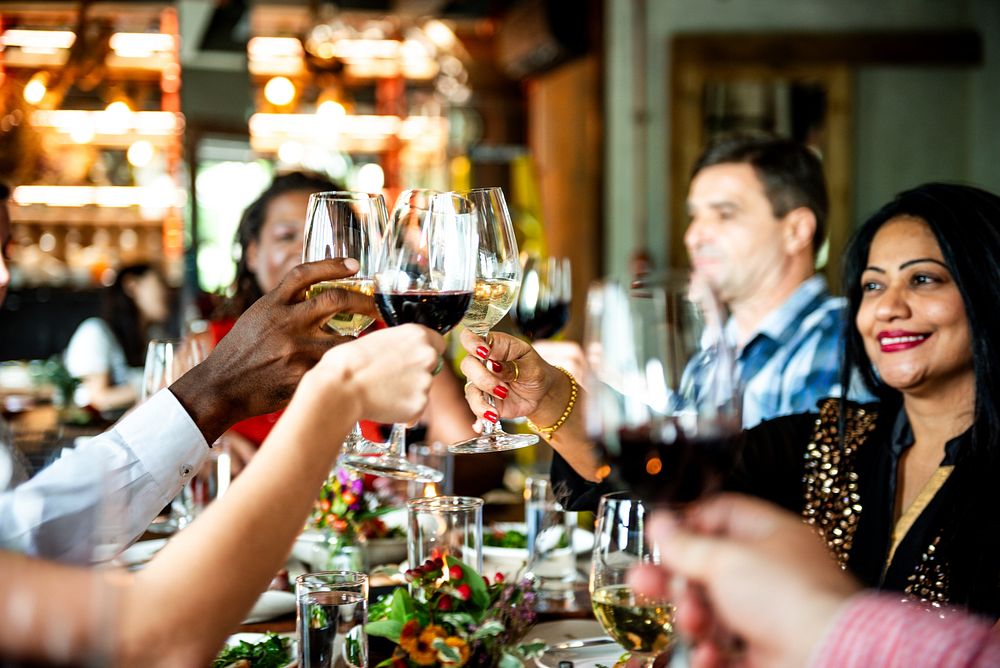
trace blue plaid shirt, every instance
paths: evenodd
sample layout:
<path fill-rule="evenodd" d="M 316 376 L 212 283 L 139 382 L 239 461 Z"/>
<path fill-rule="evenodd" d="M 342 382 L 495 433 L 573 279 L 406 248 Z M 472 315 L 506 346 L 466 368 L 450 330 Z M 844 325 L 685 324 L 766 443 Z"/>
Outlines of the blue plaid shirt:
<path fill-rule="evenodd" d="M 749 428 L 764 420 L 785 415 L 817 411 L 817 400 L 841 394 L 840 377 L 845 299 L 829 295 L 824 277 L 815 275 L 801 284 L 782 306 L 767 315 L 739 352 L 738 363 L 743 393 L 743 426 Z M 851 398 L 860 401 L 875 400 L 870 394 L 852 387 Z M 736 324 L 731 318 L 727 325 L 727 333 L 733 341 L 736 336 Z"/>

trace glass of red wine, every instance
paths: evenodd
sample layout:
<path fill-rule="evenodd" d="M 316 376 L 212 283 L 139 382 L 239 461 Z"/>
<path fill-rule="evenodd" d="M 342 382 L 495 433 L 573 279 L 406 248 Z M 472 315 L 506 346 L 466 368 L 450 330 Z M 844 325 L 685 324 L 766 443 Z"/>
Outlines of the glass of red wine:
<path fill-rule="evenodd" d="M 400 195 L 392 211 L 375 274 L 375 300 L 381 316 L 390 327 L 411 322 L 422 325 L 444 334 L 461 321 L 469 306 L 476 280 L 478 237 L 474 205 L 470 200 L 454 193 L 442 193 L 430 190 L 407 190 Z M 360 472 L 386 477 L 423 482 L 441 482 L 444 473 L 430 467 L 407 460 L 405 449 L 405 425 L 395 424 L 392 429 L 385 454 L 374 456 L 363 454 L 346 454 L 341 457 L 341 464 Z"/>
<path fill-rule="evenodd" d="M 710 288 L 702 282 L 691 282 L 688 275 L 675 273 L 644 281 L 641 285 L 610 281 L 594 285 L 588 296 L 584 346 L 589 366 L 586 397 L 588 434 L 599 446 L 608 468 L 602 469 L 611 482 L 630 491 L 635 496 L 655 505 L 682 505 L 717 490 L 736 459 L 741 432 L 741 403 L 734 350 L 725 335 L 723 310 Z"/>
<path fill-rule="evenodd" d="M 571 272 L 569 258 L 551 257 L 543 257 L 533 254 L 524 256 L 521 285 L 514 306 L 511 310 L 512 319 L 522 334 L 532 341 L 550 338 L 557 334 L 566 324 L 569 318 L 572 290 Z"/>

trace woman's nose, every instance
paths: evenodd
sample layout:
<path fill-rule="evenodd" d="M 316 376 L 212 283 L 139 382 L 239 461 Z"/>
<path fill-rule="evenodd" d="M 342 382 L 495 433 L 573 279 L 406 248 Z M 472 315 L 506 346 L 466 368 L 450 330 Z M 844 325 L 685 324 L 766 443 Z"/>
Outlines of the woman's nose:
<path fill-rule="evenodd" d="M 907 318 L 910 314 L 910 309 L 906 299 L 905 292 L 902 287 L 890 284 L 879 298 L 875 313 L 877 318 L 885 321 L 902 318 Z"/>

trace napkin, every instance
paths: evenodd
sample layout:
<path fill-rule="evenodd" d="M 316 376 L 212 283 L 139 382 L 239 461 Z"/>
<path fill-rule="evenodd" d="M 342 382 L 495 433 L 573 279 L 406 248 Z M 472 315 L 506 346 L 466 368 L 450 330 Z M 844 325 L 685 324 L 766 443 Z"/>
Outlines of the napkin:
<path fill-rule="evenodd" d="M 270 620 L 294 612 L 296 607 L 296 595 L 290 592 L 274 590 L 268 590 L 262 593 L 243 622 L 245 624 L 255 623 Z"/>

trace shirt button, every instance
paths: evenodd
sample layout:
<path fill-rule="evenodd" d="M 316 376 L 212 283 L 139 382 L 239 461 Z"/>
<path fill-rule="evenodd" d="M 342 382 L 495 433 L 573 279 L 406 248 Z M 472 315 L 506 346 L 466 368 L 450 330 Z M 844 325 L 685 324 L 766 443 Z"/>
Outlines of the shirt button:
<path fill-rule="evenodd" d="M 190 476 L 193 469 L 192 465 L 185 465 L 187 464 L 181 466 L 180 470 L 180 474 L 182 478 L 186 478 Z"/>

